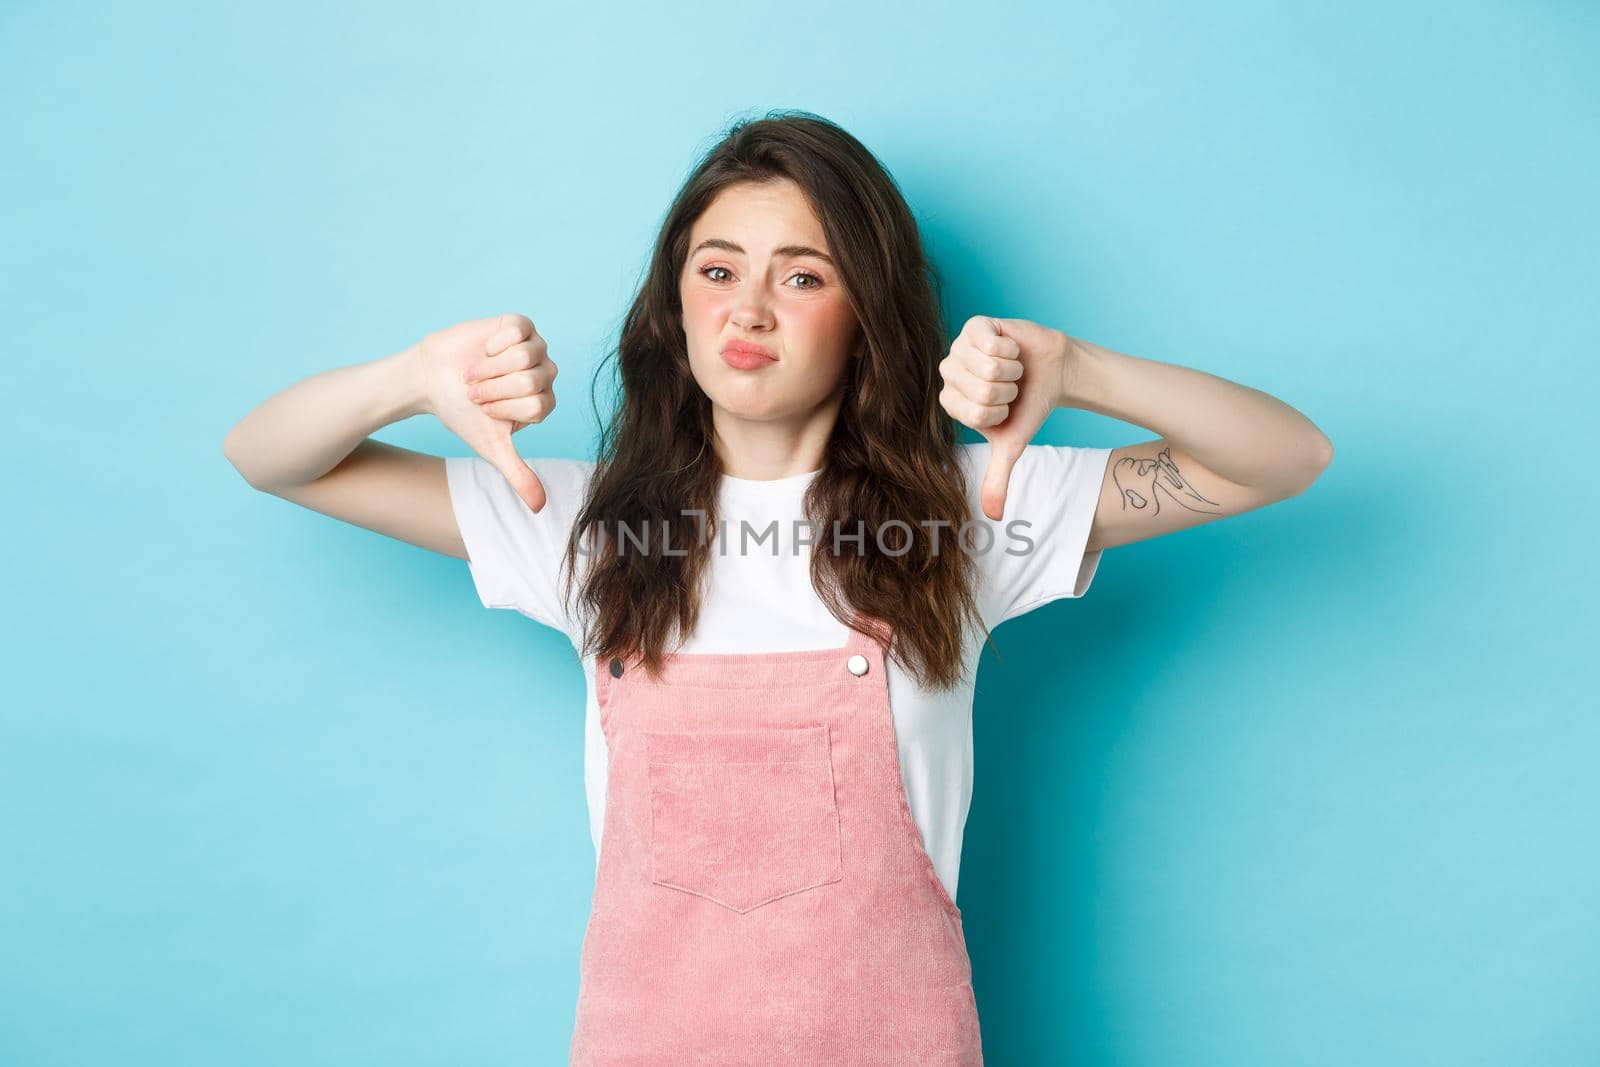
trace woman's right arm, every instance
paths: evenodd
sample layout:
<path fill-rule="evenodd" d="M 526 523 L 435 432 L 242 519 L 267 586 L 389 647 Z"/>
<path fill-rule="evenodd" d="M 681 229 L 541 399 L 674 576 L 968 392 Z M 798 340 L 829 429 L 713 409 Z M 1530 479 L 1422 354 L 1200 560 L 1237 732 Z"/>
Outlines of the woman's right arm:
<path fill-rule="evenodd" d="M 545 503 L 544 487 L 513 446 L 511 433 L 546 417 L 555 405 L 552 383 L 557 371 L 531 321 L 518 314 L 459 323 L 389 356 L 324 372 L 299 381 L 269 398 L 239 421 L 224 438 L 223 453 L 251 486 L 362 527 L 451 556 L 468 558 L 450 502 L 444 459 L 372 440 L 369 434 L 382 427 L 418 414 L 433 414 L 505 475 L 529 507 L 538 512 Z M 486 395 L 478 399 L 468 394 L 475 385 Z M 470 386 L 463 375 L 475 372 Z"/>

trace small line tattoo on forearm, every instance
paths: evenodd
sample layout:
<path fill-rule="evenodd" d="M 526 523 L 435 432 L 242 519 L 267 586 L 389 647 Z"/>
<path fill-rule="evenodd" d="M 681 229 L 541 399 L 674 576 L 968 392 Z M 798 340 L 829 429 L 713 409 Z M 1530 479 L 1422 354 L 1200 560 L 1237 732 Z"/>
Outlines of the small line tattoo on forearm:
<path fill-rule="evenodd" d="M 1152 516 L 1160 513 L 1162 496 L 1191 511 L 1216 514 L 1222 510 L 1218 504 L 1206 498 L 1195 489 L 1173 461 L 1168 448 L 1163 448 L 1155 458 L 1145 459 L 1134 457 L 1118 460 L 1112 474 L 1125 510 L 1146 511 Z"/>

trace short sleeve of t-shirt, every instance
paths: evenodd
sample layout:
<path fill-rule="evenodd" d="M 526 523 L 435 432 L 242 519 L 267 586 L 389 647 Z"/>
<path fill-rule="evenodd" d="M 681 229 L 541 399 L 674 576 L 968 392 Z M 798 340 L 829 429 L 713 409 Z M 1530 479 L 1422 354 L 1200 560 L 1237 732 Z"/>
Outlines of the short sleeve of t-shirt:
<path fill-rule="evenodd" d="M 1087 591 L 1099 566 L 1101 551 L 1087 552 L 1086 548 L 1112 449 L 1028 444 L 1011 471 L 1002 520 L 990 520 L 981 508 L 981 486 L 992 448 L 988 441 L 962 445 L 973 521 L 990 525 L 995 533 L 990 548 L 978 556 L 983 579 L 979 594 L 980 607 L 989 628 L 1063 597 L 1082 597 Z"/>
<path fill-rule="evenodd" d="M 593 462 L 558 458 L 526 459 L 546 489 L 546 505 L 536 514 L 522 501 L 505 477 L 485 459 L 475 456 L 445 458 L 451 504 L 468 556 L 469 569 L 479 598 L 485 607 L 511 609 L 571 636 L 575 633 L 563 595 L 562 571 L 569 533 L 583 502 Z M 580 556 L 578 578 L 583 577 Z"/>

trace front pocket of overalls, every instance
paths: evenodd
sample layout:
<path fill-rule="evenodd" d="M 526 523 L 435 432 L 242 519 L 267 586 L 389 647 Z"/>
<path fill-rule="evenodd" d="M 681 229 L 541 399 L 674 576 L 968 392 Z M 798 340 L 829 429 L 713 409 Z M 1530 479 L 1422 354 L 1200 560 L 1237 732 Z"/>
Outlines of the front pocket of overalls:
<path fill-rule="evenodd" d="M 842 879 L 841 831 L 834 788 L 829 727 L 824 725 L 695 732 L 645 731 L 651 811 L 650 852 L 651 882 L 706 898 L 741 913 L 787 896 Z"/>

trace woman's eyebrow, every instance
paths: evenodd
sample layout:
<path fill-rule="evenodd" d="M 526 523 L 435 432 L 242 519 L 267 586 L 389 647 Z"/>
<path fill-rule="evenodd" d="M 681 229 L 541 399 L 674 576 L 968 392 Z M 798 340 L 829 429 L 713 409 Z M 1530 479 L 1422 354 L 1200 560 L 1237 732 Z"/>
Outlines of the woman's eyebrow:
<path fill-rule="evenodd" d="M 779 247 L 774 250 L 778 257 L 793 257 L 808 256 L 817 258 L 833 266 L 833 260 L 825 253 L 810 246 L 792 244 Z M 720 249 L 745 255 L 745 250 L 737 243 L 721 238 L 708 238 L 695 247 L 691 252 L 691 257 L 707 247 Z"/>

